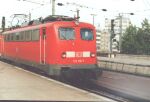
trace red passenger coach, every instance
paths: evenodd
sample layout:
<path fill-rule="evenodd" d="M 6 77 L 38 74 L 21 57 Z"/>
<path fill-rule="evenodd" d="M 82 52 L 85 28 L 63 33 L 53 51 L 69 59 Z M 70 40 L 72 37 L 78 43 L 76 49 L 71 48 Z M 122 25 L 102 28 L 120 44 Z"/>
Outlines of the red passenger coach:
<path fill-rule="evenodd" d="M 70 19 L 65 16 L 61 17 L 62 18 L 56 19 L 58 17 L 56 17 L 51 20 L 51 16 L 50 18 L 49 16 L 50 20 L 48 18 L 42 21 L 42 23 L 36 24 L 35 25 L 33 21 L 30 25 L 23 27 L 4 32 L 3 34 L 4 38 L 4 51 L 2 54 L 3 58 L 15 61 L 18 63 L 22 63 L 25 64 L 39 68 L 43 70 L 50 75 L 54 75 L 58 76 L 62 75 L 66 77 L 79 77 L 79 75 L 82 79 L 84 77 L 92 78 L 96 78 L 99 74 L 100 76 L 101 70 L 97 67 L 96 62 L 96 32 L 94 26 L 90 24 L 76 21 L 77 20 Z"/>

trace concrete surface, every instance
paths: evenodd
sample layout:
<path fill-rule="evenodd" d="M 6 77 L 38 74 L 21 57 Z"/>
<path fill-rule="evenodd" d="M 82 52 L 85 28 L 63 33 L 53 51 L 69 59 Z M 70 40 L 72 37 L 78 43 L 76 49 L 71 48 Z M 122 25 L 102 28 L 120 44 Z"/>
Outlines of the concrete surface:
<path fill-rule="evenodd" d="M 141 75 L 150 76 L 150 60 L 146 60 L 138 59 L 137 60 L 130 58 L 124 57 L 126 58 L 114 58 L 102 57 L 98 57 L 98 65 L 100 68 L 112 70 L 117 71 L 126 72 L 135 74 L 139 75 L 137 74 Z"/>
<path fill-rule="evenodd" d="M 78 89 L 73 87 L 54 80 L 43 77 L 39 76 L 41 75 L 34 74 L 32 73 L 16 67 L 2 62 L 0 62 L 0 100 L 42 100 L 61 101 L 105 101 L 110 102 L 114 101 L 107 98 L 93 94 L 83 90 Z"/>
<path fill-rule="evenodd" d="M 131 59 L 138 60 L 150 60 L 150 55 L 139 55 L 125 54 L 116 54 L 116 56 L 114 57 L 121 58 Z"/>
<path fill-rule="evenodd" d="M 98 57 L 98 60 L 107 61 L 118 62 L 126 64 L 130 64 L 141 65 L 150 66 L 150 60 L 145 60 L 143 59 L 144 60 L 140 59 L 135 59 L 137 60 L 130 58 L 123 57 L 125 58 L 121 57 L 123 58 L 116 58 L 102 57 Z"/>

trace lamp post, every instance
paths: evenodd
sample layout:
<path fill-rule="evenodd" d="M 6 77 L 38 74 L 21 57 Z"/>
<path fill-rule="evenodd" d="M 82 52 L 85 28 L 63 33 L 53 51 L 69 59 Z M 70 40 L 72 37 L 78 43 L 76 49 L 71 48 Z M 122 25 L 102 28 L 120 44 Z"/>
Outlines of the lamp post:
<path fill-rule="evenodd" d="M 90 14 L 93 18 L 93 26 L 95 22 L 95 16 L 98 16 L 95 14 Z M 102 9 L 100 10 L 106 12 L 108 10 L 106 9 Z"/>
<path fill-rule="evenodd" d="M 123 15 L 126 14 L 130 15 L 134 15 L 134 13 L 119 13 L 119 17 L 118 15 L 119 19 L 119 30 L 120 28 L 119 37 L 119 51 L 122 52 L 122 32 L 123 34 L 122 29 L 123 31 L 122 26 L 123 21 L 122 23 L 123 19 Z"/>
<path fill-rule="evenodd" d="M 91 15 L 93 18 L 93 26 L 95 22 L 94 22 L 96 14 L 91 14 Z"/>
<path fill-rule="evenodd" d="M 52 15 L 55 15 L 55 1 L 57 0 L 52 0 Z"/>

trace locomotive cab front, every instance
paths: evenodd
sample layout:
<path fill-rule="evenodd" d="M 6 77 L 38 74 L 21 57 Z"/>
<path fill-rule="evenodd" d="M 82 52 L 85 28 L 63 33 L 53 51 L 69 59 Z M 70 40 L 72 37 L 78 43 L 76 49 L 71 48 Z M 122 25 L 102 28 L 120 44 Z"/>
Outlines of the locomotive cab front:
<path fill-rule="evenodd" d="M 60 67 L 61 71 L 62 74 L 68 77 L 73 77 L 78 78 L 76 77 L 85 78 L 97 78 L 101 73 L 101 72 L 100 68 L 97 67 L 96 48 L 96 36 L 95 29 L 92 25 L 85 23 L 79 23 L 77 26 L 73 21 L 72 23 L 68 22 L 69 23 L 65 22 L 67 23 L 57 24 L 60 26 L 56 26 L 57 30 L 57 34 L 56 35 L 57 37 L 56 46 L 55 46 L 57 50 L 56 49 L 57 55 L 56 57 L 57 61 L 57 65 Z"/>

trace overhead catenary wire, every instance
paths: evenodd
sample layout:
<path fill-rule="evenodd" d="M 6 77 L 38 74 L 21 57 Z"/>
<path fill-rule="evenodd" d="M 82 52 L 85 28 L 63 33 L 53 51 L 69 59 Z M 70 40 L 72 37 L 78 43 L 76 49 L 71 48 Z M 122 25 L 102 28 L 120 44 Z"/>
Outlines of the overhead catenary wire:
<path fill-rule="evenodd" d="M 104 9 L 98 9 L 88 6 L 79 4 L 72 2 L 66 2 L 67 5 L 73 5 L 78 7 L 83 8 L 94 10 L 103 11 L 107 11 L 107 9 L 102 8 Z"/>

